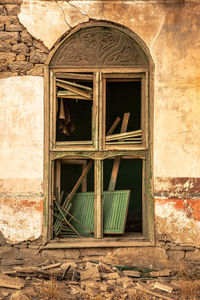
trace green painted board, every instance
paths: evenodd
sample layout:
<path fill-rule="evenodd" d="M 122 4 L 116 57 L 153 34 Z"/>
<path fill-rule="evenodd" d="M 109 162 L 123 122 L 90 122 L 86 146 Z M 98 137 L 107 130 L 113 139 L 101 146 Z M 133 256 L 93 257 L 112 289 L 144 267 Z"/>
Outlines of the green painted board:
<path fill-rule="evenodd" d="M 131 190 L 120 190 L 118 191 L 107 191 L 103 192 L 103 228 L 104 234 L 122 234 L 125 232 L 125 228 L 129 203 L 130 195 Z M 94 192 L 86 192 L 84 193 L 76 193 L 71 201 L 72 205 L 70 212 L 77 219 L 86 226 L 84 227 L 75 221 L 71 219 L 71 223 L 80 233 L 85 233 L 94 232 Z"/>

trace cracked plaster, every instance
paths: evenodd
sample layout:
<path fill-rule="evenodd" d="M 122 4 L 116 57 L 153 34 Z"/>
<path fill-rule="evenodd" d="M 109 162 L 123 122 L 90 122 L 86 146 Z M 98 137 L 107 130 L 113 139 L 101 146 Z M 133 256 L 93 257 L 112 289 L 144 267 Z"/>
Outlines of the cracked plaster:
<path fill-rule="evenodd" d="M 20 21 L 27 29 L 31 35 L 40 40 L 50 49 L 59 37 L 72 27 L 76 26 L 80 23 L 88 21 L 89 19 L 88 17 L 80 13 L 77 8 L 67 2 L 63 1 L 44 1 L 24 0 L 21 6 L 21 10 L 18 16 Z"/>

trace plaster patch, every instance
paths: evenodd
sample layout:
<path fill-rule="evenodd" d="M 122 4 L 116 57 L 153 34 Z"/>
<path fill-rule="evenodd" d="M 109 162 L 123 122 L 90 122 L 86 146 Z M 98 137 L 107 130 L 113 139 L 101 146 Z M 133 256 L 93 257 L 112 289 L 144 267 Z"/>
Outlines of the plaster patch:
<path fill-rule="evenodd" d="M 21 6 L 21 10 L 18 16 L 20 21 L 26 28 L 32 36 L 44 42 L 45 45 L 50 49 L 57 40 L 61 36 L 71 27 L 75 26 L 79 23 L 88 21 L 89 19 L 87 16 L 83 15 L 74 7 L 65 1 L 57 1 L 24 0 Z"/>
<path fill-rule="evenodd" d="M 154 171 L 155 177 L 200 177 L 200 164 L 195 163 L 200 160 L 200 140 L 199 136 L 200 120 L 199 116 L 200 112 L 199 98 L 200 88 L 198 87 L 190 87 L 185 84 L 185 87 L 164 86 L 160 87 L 157 86 L 155 90 L 154 109 Z"/>
<path fill-rule="evenodd" d="M 168 236 L 173 238 L 176 243 L 192 243 L 197 245 L 199 244 L 200 226 L 200 221 L 191 218 L 187 216 L 188 211 L 186 211 L 182 208 L 177 209 L 175 201 L 156 199 L 155 202 L 155 211 L 156 227 L 156 231 L 160 234 L 165 234 Z"/>
<path fill-rule="evenodd" d="M 1 113 L 0 118 L 0 141 L 1 145 L 0 154 L 0 179 L 11 178 L 33 178 L 42 180 L 43 176 L 43 78 L 34 76 L 21 76 L 19 77 L 12 77 L 0 80 L 0 109 Z"/>
<path fill-rule="evenodd" d="M 0 230 L 9 242 L 19 242 L 30 239 L 34 240 L 35 239 L 39 238 L 42 233 L 42 214 L 41 210 L 36 207 L 40 204 L 41 198 L 35 199 L 30 198 L 26 199 L 20 198 L 13 199 L 9 198 L 6 202 L 6 197 L 3 202 L 1 198 L 0 217 Z M 27 203 L 23 202 L 27 200 Z"/>

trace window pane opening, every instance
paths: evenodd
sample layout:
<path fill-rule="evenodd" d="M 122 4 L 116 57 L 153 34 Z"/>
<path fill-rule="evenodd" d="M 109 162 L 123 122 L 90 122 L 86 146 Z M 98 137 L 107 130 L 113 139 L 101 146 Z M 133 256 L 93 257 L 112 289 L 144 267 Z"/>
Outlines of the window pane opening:
<path fill-rule="evenodd" d="M 121 204 L 118 209 L 119 211 L 116 212 L 124 223 L 124 234 L 137 233 L 142 233 L 142 175 L 143 161 L 140 159 L 132 159 L 128 157 L 124 158 L 117 157 L 114 159 L 108 159 L 104 161 L 103 172 L 103 190 L 106 191 L 111 190 L 115 192 L 119 191 L 118 197 L 122 197 L 120 191 L 126 191 L 130 191 L 129 203 L 125 203 L 127 200 L 127 198 L 124 199 L 124 203 Z M 113 221 L 117 222 L 118 218 L 113 217 Z M 112 227 L 117 226 L 113 222 Z M 124 210 L 126 205 L 127 212 Z M 122 212 L 125 215 L 121 216 Z"/>
<path fill-rule="evenodd" d="M 56 160 L 55 183 L 54 212 L 54 220 L 53 224 L 54 233 L 54 237 L 64 238 L 87 237 L 92 237 L 94 233 L 94 164 L 92 160 L 84 159 L 63 159 L 63 160 Z"/>
<path fill-rule="evenodd" d="M 106 134 L 108 134 L 109 129 L 117 118 L 120 118 L 120 121 L 111 135 L 109 135 L 105 138 L 107 143 L 115 142 L 120 143 L 142 143 L 141 106 L 141 82 L 138 78 L 138 80 L 131 81 L 127 79 L 122 80 L 116 79 L 107 79 L 106 84 Z M 127 125 L 122 126 L 124 115 L 126 113 L 127 121 Z"/>
<path fill-rule="evenodd" d="M 57 106 L 56 125 L 56 141 L 60 142 L 67 141 L 90 141 L 92 138 L 92 122 L 93 100 L 93 83 L 92 79 L 79 79 L 63 78 L 63 76 L 60 78 L 56 78 L 56 83 L 57 89 L 56 93 L 57 97 L 57 101 L 56 106 Z"/>

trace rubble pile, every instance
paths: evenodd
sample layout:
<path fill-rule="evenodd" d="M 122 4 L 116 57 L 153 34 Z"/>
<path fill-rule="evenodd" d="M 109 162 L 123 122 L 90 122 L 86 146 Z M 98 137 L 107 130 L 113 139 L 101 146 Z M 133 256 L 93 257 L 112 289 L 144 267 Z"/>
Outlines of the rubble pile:
<path fill-rule="evenodd" d="M 42 253 L 42 248 L 36 243 L 30 244 L 28 249 L 26 244 L 22 244 L 16 245 L 1 244 L 0 249 L 0 299 L 20 300 L 41 299 L 94 299 L 98 300 L 105 299 L 180 299 L 181 295 L 182 281 L 171 269 L 155 270 L 130 266 L 113 265 L 100 261 L 84 261 L 84 259 L 74 260 L 53 258 Z M 200 295 L 200 280 L 193 278 L 192 289 L 197 300 Z M 184 298 L 188 300 L 194 298 Z"/>

